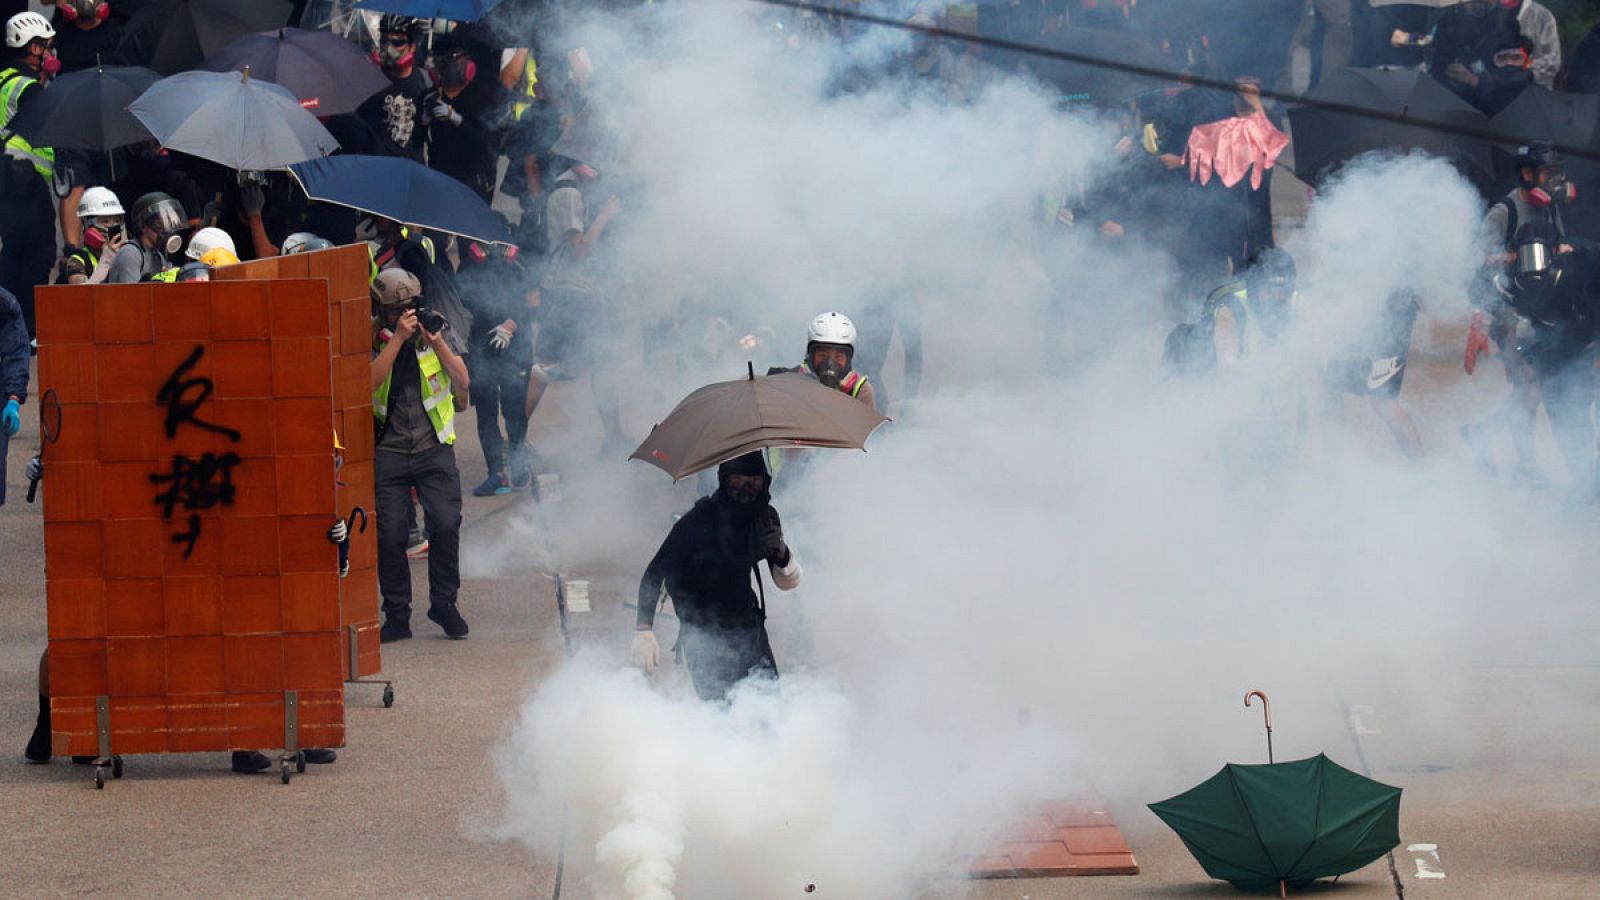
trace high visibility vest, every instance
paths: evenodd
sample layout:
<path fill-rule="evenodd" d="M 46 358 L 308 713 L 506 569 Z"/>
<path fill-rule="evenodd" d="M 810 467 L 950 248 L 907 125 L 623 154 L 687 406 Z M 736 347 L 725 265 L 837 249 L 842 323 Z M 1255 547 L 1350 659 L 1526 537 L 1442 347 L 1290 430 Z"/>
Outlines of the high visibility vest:
<path fill-rule="evenodd" d="M 519 122 L 526 113 L 536 103 L 536 86 L 538 82 L 538 69 L 536 60 L 530 50 L 527 56 L 521 78 L 515 90 L 518 99 L 514 100 L 511 105 L 513 120 Z"/>
<path fill-rule="evenodd" d="M 170 268 L 170 269 L 158 272 L 150 276 L 149 281 L 153 282 L 172 283 L 176 283 L 177 278 L 181 270 L 180 268 Z"/>
<path fill-rule="evenodd" d="M 86 276 L 93 274 L 98 267 L 100 257 L 87 247 L 81 247 L 73 250 L 66 258 L 68 262 L 74 264 L 82 270 L 82 274 Z M 62 275 L 63 280 L 69 273 L 64 271 Z"/>
<path fill-rule="evenodd" d="M 1206 301 L 1205 314 L 1213 320 L 1221 309 L 1226 308 L 1233 313 L 1240 342 L 1239 359 L 1247 358 L 1260 352 L 1265 342 L 1259 316 L 1252 306 L 1244 280 L 1239 280 L 1225 284 L 1213 291 Z M 1293 293 L 1286 302 L 1292 307 L 1298 302 L 1298 293 Z"/>
<path fill-rule="evenodd" d="M 7 129 L 16 114 L 22 92 L 38 81 L 15 67 L 0 71 L 0 131 Z M 19 135 L 10 135 L 5 142 L 5 155 L 30 163 L 47 183 L 53 183 L 55 153 L 52 148 L 36 148 Z"/>
<path fill-rule="evenodd" d="M 395 248 L 390 246 L 380 257 L 370 241 L 367 246 L 369 251 L 369 283 L 375 283 L 377 276 L 382 269 L 387 267 L 395 257 Z M 436 249 L 434 241 L 428 235 L 423 235 L 416 241 L 426 252 L 432 264 L 437 265 Z M 409 237 L 409 230 L 402 227 L 402 237 Z"/>
<path fill-rule="evenodd" d="M 859 398 L 860 393 L 867 384 L 869 380 L 867 376 L 863 375 L 852 369 L 840 382 L 837 389 L 853 398 Z M 809 363 L 802 363 L 799 370 L 807 374 L 815 375 L 809 367 Z"/>
<path fill-rule="evenodd" d="M 456 438 L 454 419 L 455 412 L 449 376 L 437 354 L 431 347 L 424 346 L 416 350 L 420 370 L 422 403 L 440 443 L 446 445 L 452 445 Z M 389 398 L 393 371 L 372 394 L 373 413 L 379 424 L 384 424 L 387 419 Z"/>

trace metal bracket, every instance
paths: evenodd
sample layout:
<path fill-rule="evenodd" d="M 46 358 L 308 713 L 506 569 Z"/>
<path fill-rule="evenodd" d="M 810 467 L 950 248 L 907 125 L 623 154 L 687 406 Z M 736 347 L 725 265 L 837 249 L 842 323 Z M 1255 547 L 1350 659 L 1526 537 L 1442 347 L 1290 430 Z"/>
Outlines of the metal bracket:
<path fill-rule="evenodd" d="M 97 731 L 98 739 L 98 760 L 108 760 L 112 759 L 110 726 L 109 719 L 109 698 L 105 696 L 96 696 Z"/>
<path fill-rule="evenodd" d="M 347 627 L 348 634 L 349 664 L 349 681 L 359 681 L 359 652 L 358 625 L 352 624 Z"/>
<path fill-rule="evenodd" d="M 296 754 L 299 750 L 298 717 L 298 691 L 284 691 L 284 749 L 287 754 Z"/>

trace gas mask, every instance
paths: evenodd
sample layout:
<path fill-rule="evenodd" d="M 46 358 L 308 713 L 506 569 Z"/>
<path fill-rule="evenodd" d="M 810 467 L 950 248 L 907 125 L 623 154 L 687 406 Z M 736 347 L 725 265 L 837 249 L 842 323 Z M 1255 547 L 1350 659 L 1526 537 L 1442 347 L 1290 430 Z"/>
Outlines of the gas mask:
<path fill-rule="evenodd" d="M 98 251 L 110 241 L 122 235 L 124 227 L 121 221 L 109 222 L 96 221 L 84 230 L 84 238 L 85 244 L 89 249 Z"/>
<path fill-rule="evenodd" d="M 471 59 L 464 57 L 453 57 L 445 62 L 438 71 L 438 76 L 437 80 L 440 85 L 451 88 L 465 85 L 471 82 L 476 77 L 476 65 Z"/>
<path fill-rule="evenodd" d="M 53 76 L 59 73 L 61 69 L 61 64 L 52 46 L 43 46 L 41 41 L 41 48 L 38 52 L 36 66 L 40 74 L 44 76 Z"/>
<path fill-rule="evenodd" d="M 840 367 L 835 356 L 831 353 L 819 361 L 817 350 L 824 347 L 831 349 L 834 345 L 822 345 L 813 343 L 807 347 L 807 363 L 821 383 L 831 388 L 838 388 L 845 376 L 849 373 L 853 359 L 853 351 L 846 347 L 844 366 Z"/>
<path fill-rule="evenodd" d="M 745 484 L 737 488 L 731 488 L 727 490 L 727 496 L 740 506 L 750 506 L 760 502 L 765 492 Z"/>
<path fill-rule="evenodd" d="M 187 225 L 184 210 L 176 201 L 168 199 L 156 204 L 143 214 L 138 224 L 139 229 L 152 231 L 155 236 L 155 247 L 162 250 L 169 256 L 178 252 L 183 247 L 183 238 L 180 233 Z"/>
<path fill-rule="evenodd" d="M 372 57 L 375 62 L 386 68 L 404 68 L 413 64 L 415 60 L 414 46 L 409 37 L 392 35 L 383 35 L 377 48 L 373 52 Z"/>
<path fill-rule="evenodd" d="M 1576 187 L 1566 179 L 1565 171 L 1557 170 L 1550 173 L 1543 183 L 1530 188 L 1528 194 L 1529 203 L 1538 208 L 1548 208 L 1558 201 L 1571 204 L 1576 198 Z"/>
<path fill-rule="evenodd" d="M 98 0 L 69 0 L 61 9 L 62 16 L 67 21 L 72 22 L 82 18 L 91 18 L 103 20 L 110 16 L 110 8 L 109 3 Z"/>

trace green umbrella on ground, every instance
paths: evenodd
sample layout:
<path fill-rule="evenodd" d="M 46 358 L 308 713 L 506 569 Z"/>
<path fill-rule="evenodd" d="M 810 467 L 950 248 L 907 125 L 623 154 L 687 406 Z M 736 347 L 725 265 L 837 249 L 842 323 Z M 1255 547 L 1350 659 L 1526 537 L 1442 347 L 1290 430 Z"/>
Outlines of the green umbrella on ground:
<path fill-rule="evenodd" d="M 1375 781 L 1339 766 L 1320 753 L 1314 758 L 1278 764 L 1254 765 L 1227 764 L 1213 777 L 1182 794 L 1149 807 L 1174 830 L 1211 877 L 1227 881 L 1244 890 L 1301 887 L 1318 878 L 1337 876 L 1360 868 L 1384 855 L 1399 843 L 1398 820 L 1401 790 Z"/>

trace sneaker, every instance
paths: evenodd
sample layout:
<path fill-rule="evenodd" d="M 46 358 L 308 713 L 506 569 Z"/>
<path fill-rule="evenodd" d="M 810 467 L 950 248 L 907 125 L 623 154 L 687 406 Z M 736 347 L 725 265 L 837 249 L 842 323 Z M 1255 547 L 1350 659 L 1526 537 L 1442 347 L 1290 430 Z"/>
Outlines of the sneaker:
<path fill-rule="evenodd" d="M 427 617 L 441 627 L 449 638 L 455 640 L 466 639 L 469 630 L 468 625 L 458 612 L 455 604 L 433 606 L 427 613 Z"/>
<path fill-rule="evenodd" d="M 254 774 L 270 768 L 273 764 L 271 759 L 258 751 L 234 751 L 232 754 L 231 767 L 234 772 L 241 774 Z"/>
<path fill-rule="evenodd" d="M 330 749 L 308 749 L 301 750 L 302 760 L 308 764 L 332 764 L 338 759 L 335 751 Z"/>
<path fill-rule="evenodd" d="M 386 644 L 412 638 L 412 633 L 408 623 L 391 618 L 385 620 L 380 630 L 380 644 Z"/>
<path fill-rule="evenodd" d="M 406 550 L 407 557 L 412 560 L 427 559 L 430 543 L 425 537 L 417 541 L 411 543 Z"/>
<path fill-rule="evenodd" d="M 477 497 L 485 497 L 509 494 L 512 489 L 511 483 L 504 473 L 496 472 L 491 472 L 482 483 L 472 490 L 472 494 Z"/>

